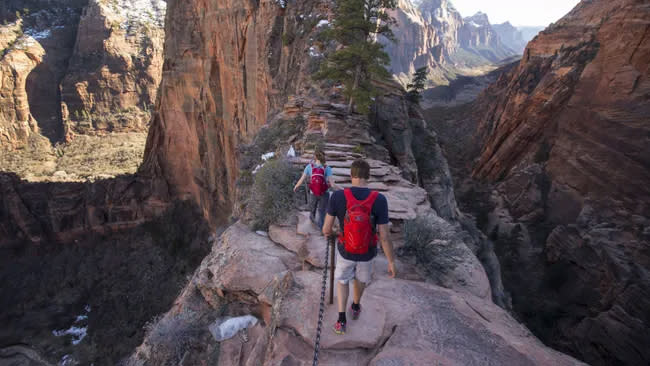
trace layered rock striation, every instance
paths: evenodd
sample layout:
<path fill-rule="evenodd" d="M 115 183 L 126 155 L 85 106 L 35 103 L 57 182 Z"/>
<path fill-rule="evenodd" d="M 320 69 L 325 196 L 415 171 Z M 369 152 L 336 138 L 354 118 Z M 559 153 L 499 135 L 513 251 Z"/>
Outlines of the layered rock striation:
<path fill-rule="evenodd" d="M 528 46 L 518 67 L 503 76 L 479 98 L 477 113 L 480 122 L 476 136 L 482 148 L 473 172 L 475 178 L 495 183 L 492 201 L 496 208 L 486 217 L 485 231 L 498 243 L 496 249 L 503 264 L 505 285 L 512 292 L 514 309 L 543 339 L 594 364 L 646 365 L 650 359 L 650 320 L 647 313 L 650 284 L 648 245 L 650 221 L 650 191 L 647 183 L 650 179 L 650 152 L 646 138 L 650 130 L 650 71 L 648 67 L 650 58 L 650 9 L 645 1 L 620 0 L 616 1 L 583 1 L 561 20 L 538 35 Z"/>

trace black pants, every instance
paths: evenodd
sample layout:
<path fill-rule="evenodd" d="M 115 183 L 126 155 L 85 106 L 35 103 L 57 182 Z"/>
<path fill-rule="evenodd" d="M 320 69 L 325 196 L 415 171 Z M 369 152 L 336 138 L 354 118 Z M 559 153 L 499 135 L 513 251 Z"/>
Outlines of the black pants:
<path fill-rule="evenodd" d="M 318 225 L 321 230 L 323 228 L 329 197 L 329 192 L 325 192 L 322 196 L 316 196 L 310 192 L 310 212 L 312 220 Z"/>

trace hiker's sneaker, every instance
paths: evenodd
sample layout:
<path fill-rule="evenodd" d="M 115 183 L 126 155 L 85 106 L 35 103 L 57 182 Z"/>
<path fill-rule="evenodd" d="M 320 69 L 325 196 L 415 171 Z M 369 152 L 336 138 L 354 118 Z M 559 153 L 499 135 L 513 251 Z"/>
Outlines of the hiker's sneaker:
<path fill-rule="evenodd" d="M 345 322 L 337 321 L 333 328 L 335 333 L 340 335 L 344 335 L 346 330 L 346 324 Z"/>
<path fill-rule="evenodd" d="M 359 304 L 359 307 L 356 311 L 355 309 L 351 307 L 352 317 L 353 320 L 357 320 L 358 319 L 361 312 L 361 307 Z"/>

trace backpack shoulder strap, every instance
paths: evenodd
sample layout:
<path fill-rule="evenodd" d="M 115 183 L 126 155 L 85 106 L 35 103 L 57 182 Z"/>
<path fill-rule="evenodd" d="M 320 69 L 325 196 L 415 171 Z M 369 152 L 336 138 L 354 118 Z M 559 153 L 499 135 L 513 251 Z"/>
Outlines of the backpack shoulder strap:
<path fill-rule="evenodd" d="M 350 207 L 359 203 L 359 202 L 354 196 L 350 188 L 345 188 L 344 191 L 344 195 L 346 199 L 346 207 Z"/>
<path fill-rule="evenodd" d="M 378 197 L 379 193 L 378 191 L 371 191 L 371 192 L 367 198 L 362 202 L 359 204 L 362 205 L 366 206 L 369 208 L 373 208 L 371 207 L 375 204 L 374 203 Z"/>

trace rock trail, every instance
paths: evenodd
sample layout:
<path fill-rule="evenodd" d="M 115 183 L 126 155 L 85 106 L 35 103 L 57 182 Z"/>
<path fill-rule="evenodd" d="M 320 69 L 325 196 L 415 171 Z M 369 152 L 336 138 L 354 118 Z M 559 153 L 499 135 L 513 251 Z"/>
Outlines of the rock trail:
<path fill-rule="evenodd" d="M 579 361 L 546 347 L 523 326 L 490 300 L 490 286 L 484 271 L 469 249 L 464 247 L 475 262 L 459 264 L 458 271 L 474 273 L 473 277 L 450 274 L 459 278 L 467 290 L 449 289 L 434 285 L 423 269 L 411 263 L 413 258 L 397 258 L 398 278 L 388 278 L 386 258 L 381 254 L 375 259 L 373 275 L 362 300 L 363 311 L 359 320 L 349 322 L 345 336 L 335 335 L 331 328 L 337 317 L 336 305 L 326 305 L 320 351 L 320 365 L 582 365 Z M 169 317 L 200 309 L 207 314 L 227 308 L 234 315 L 253 314 L 263 320 L 247 331 L 249 342 L 235 337 L 219 343 L 204 339 L 194 348 L 202 348 L 204 353 L 192 356 L 197 360 L 208 360 L 211 350 L 218 348 L 218 365 L 311 365 L 312 361 L 321 289 L 321 279 L 327 242 L 309 218 L 309 212 L 297 211 L 282 223 L 271 225 L 267 235 L 256 234 L 240 221 L 232 225 L 213 243 L 213 248 L 167 315 Z M 394 238 L 400 238 L 400 222 L 422 215 L 435 215 L 427 199 L 426 191 L 402 178 L 400 168 L 390 165 L 387 152 L 375 144 L 362 121 L 356 125 L 347 123 L 340 112 L 341 106 L 316 102 L 307 108 L 290 104 L 278 118 L 291 118 L 302 113 L 309 122 L 306 139 L 317 136 L 323 140 L 326 155 L 333 168 L 336 182 L 344 187 L 349 186 L 349 167 L 358 156 L 371 156 L 371 187 L 380 190 L 388 199 Z M 148 337 L 129 360 L 137 365 L 154 358 L 160 342 Z M 298 147 L 302 154 L 290 161 L 301 168 L 312 159 L 313 150 Z"/>

